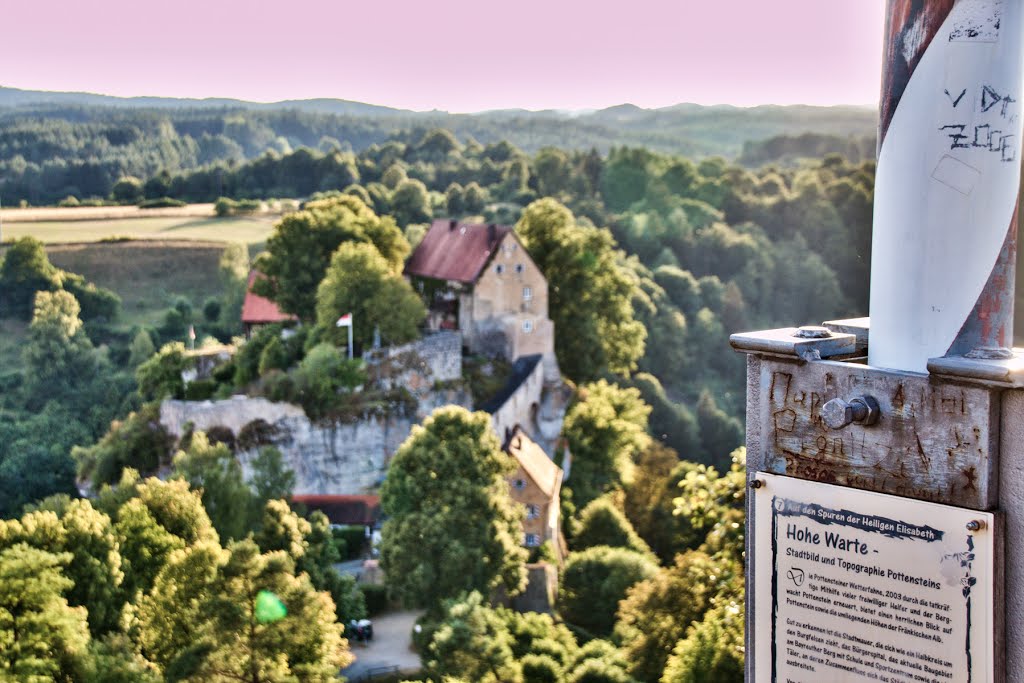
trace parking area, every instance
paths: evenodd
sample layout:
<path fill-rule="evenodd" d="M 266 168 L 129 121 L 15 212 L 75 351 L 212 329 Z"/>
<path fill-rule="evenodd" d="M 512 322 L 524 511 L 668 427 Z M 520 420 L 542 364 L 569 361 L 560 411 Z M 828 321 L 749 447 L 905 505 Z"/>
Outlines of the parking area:
<path fill-rule="evenodd" d="M 341 672 L 349 681 L 356 683 L 366 680 L 372 680 L 371 675 L 378 673 L 383 673 L 398 667 L 399 671 L 412 673 L 420 670 L 421 666 L 419 656 L 412 648 L 411 632 L 416 620 L 423 613 L 416 611 L 393 611 L 373 618 L 373 640 L 368 643 L 360 643 L 349 636 L 349 645 L 357 660 Z"/>

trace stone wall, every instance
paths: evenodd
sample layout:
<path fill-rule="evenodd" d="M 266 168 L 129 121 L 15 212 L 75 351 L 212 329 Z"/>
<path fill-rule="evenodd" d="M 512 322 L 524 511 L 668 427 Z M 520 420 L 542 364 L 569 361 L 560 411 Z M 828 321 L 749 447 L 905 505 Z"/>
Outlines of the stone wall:
<path fill-rule="evenodd" d="M 439 331 L 427 334 L 420 339 L 408 344 L 367 351 L 363 356 L 371 382 L 384 389 L 403 386 L 415 394 L 430 392 L 438 382 L 460 381 L 462 377 L 462 335 L 454 331 Z"/>

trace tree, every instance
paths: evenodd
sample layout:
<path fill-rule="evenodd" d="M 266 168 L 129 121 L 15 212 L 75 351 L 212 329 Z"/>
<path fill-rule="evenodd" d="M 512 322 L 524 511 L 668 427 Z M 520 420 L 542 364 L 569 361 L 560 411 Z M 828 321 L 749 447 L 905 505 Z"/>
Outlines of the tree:
<path fill-rule="evenodd" d="M 143 184 L 141 180 L 132 176 L 123 176 L 112 186 L 111 193 L 111 197 L 113 200 L 123 204 L 130 204 L 135 203 L 143 198 Z"/>
<path fill-rule="evenodd" d="M 182 377 L 182 373 L 188 365 L 184 344 L 180 342 L 172 342 L 163 346 L 158 353 L 137 367 L 136 373 L 140 394 L 150 400 L 161 400 L 166 398 L 177 399 L 183 398 L 185 386 Z"/>
<path fill-rule="evenodd" d="M 225 539 L 240 539 L 254 527 L 255 517 L 259 512 L 255 507 L 252 493 L 244 478 L 241 467 L 231 450 L 224 443 L 211 444 L 205 433 L 197 432 L 192 435 L 191 440 L 186 450 L 178 452 L 174 459 L 174 476 L 186 480 L 192 489 L 200 492 L 202 502 L 212 524 L 220 536 Z"/>
<path fill-rule="evenodd" d="M 511 502 L 505 477 L 516 469 L 512 459 L 502 451 L 486 413 L 471 413 L 460 407 L 450 406 L 436 410 L 421 426 L 416 427 L 394 457 L 380 495 L 386 519 L 380 556 L 391 587 L 406 603 L 438 610 L 444 600 L 474 589 L 489 594 L 500 586 L 513 595 L 524 587 L 526 550 L 520 546 L 522 511 Z"/>
<path fill-rule="evenodd" d="M 89 638 L 85 608 L 69 606 L 62 593 L 71 587 L 72 581 L 62 574 L 62 566 L 70 560 L 70 554 L 53 554 L 21 543 L 0 551 L 0 674 L 4 679 L 42 683 L 49 681 L 70 681 L 86 650 Z"/>
<path fill-rule="evenodd" d="M 675 500 L 679 495 L 679 485 L 689 472 L 699 469 L 699 465 L 689 461 L 680 461 L 678 453 L 655 442 L 637 457 L 634 480 L 625 488 L 624 509 L 626 515 L 639 535 L 643 538 L 663 563 L 671 563 L 676 554 L 697 547 L 703 541 L 706 530 L 702 527 L 695 529 L 686 514 L 674 514 L 676 507 Z"/>
<path fill-rule="evenodd" d="M 121 586 L 124 577 L 118 541 L 109 517 L 93 508 L 87 500 L 71 500 L 67 495 L 51 497 L 42 502 L 38 509 L 26 514 L 19 519 L 0 520 L 0 548 L 8 548 L 23 543 L 55 555 L 67 554 L 67 559 L 62 564 L 62 574 L 72 581 L 65 595 L 70 606 L 87 608 L 90 631 L 96 636 L 112 631 L 117 627 L 123 601 Z"/>
<path fill-rule="evenodd" d="M 8 248 L 0 265 L 0 318 L 12 316 L 27 320 L 31 319 L 36 291 L 54 291 L 61 288 L 60 271 L 51 264 L 46 254 L 43 243 L 33 237 L 23 237 L 14 241 Z"/>
<path fill-rule="evenodd" d="M 341 315 L 352 313 L 354 343 L 366 348 L 372 342 L 375 329 L 379 329 L 382 339 L 388 344 L 401 344 L 417 338 L 419 325 L 426 316 L 426 309 L 422 301 L 409 284 L 398 272 L 394 271 L 371 244 L 344 243 L 336 251 L 317 291 L 317 322 L 337 344 L 347 344 L 347 330 L 336 326 L 336 322 Z"/>
<path fill-rule="evenodd" d="M 160 423 L 159 403 L 153 402 L 145 405 L 137 411 L 130 413 L 126 419 L 112 422 L 108 431 L 98 442 L 89 447 L 74 446 L 72 456 L 78 465 L 79 476 L 89 480 L 96 486 L 117 483 L 126 467 L 146 473 L 152 473 L 169 460 L 174 439 Z"/>
<path fill-rule="evenodd" d="M 607 230 L 577 225 L 571 212 L 555 200 L 549 198 L 535 201 L 525 209 L 516 229 L 533 258 L 548 280 L 551 316 L 557 330 L 572 330 L 571 334 L 556 335 L 556 350 L 561 368 L 567 376 L 577 381 L 594 379 L 605 372 L 626 373 L 634 369 L 644 350 L 645 331 L 643 325 L 635 320 L 632 307 L 633 281 L 617 262 L 616 243 Z"/>
<path fill-rule="evenodd" d="M 611 634 L 619 601 L 625 597 L 630 587 L 655 575 L 658 569 L 657 564 L 648 556 L 623 548 L 598 546 L 581 551 L 571 553 L 565 565 L 559 589 L 558 603 L 560 612 L 567 621 L 595 636 L 602 637 Z"/>
<path fill-rule="evenodd" d="M 520 667 L 512 649 L 512 639 L 504 622 L 494 611 L 487 606 L 478 591 L 473 591 L 462 599 L 448 604 L 444 618 L 434 633 L 427 650 L 425 668 L 432 677 L 461 676 L 473 681 L 483 683 L 499 683 L 520 678 Z"/>
<path fill-rule="evenodd" d="M 643 403 L 638 390 L 631 388 L 620 388 L 603 380 L 580 387 L 576 400 L 566 414 L 563 430 L 573 457 L 571 474 L 568 482 L 573 491 L 573 500 L 577 506 L 583 506 L 607 491 L 617 487 L 631 478 L 633 458 L 649 444 L 650 438 L 646 432 L 650 407 Z"/>
<path fill-rule="evenodd" d="M 615 504 L 610 497 L 606 495 L 587 504 L 580 513 L 578 524 L 573 537 L 573 548 L 580 550 L 596 546 L 622 547 L 644 554 L 650 554 L 651 550 L 643 540 L 639 537 L 627 518 Z"/>
<path fill-rule="evenodd" d="M 403 228 L 412 223 L 422 223 L 430 221 L 433 214 L 428 190 L 421 180 L 412 179 L 402 181 L 395 190 L 391 199 L 392 213 L 398 225 Z"/>
<path fill-rule="evenodd" d="M 283 552 L 262 553 L 251 539 L 232 544 L 211 563 L 199 564 L 213 570 L 200 581 L 209 590 L 197 592 L 187 585 L 187 575 L 171 576 L 169 569 L 157 581 L 194 594 L 194 600 L 185 604 L 195 606 L 191 640 L 163 656 L 167 677 L 177 680 L 225 682 L 270 683 L 300 680 L 326 683 L 336 680 L 338 670 L 352 661 L 340 624 L 335 621 L 333 604 L 327 594 L 315 592 L 305 574 L 296 576 L 291 559 Z M 257 604 L 267 592 L 284 606 L 284 616 L 274 620 L 260 619 Z M 169 592 L 154 593 L 155 598 L 146 613 L 156 617 L 161 610 L 176 611 L 178 599 L 168 602 Z M 156 621 L 147 621 L 142 630 L 155 626 L 154 634 L 161 632 Z M 172 618 L 181 623 L 179 613 Z"/>
<path fill-rule="evenodd" d="M 62 291 L 51 292 L 41 291 L 36 295 L 34 314 L 22 355 L 25 366 L 25 384 L 30 396 L 69 396 L 80 392 L 88 386 L 95 377 L 97 369 L 97 356 L 79 318 L 80 307 L 77 301 L 70 293 Z"/>
<path fill-rule="evenodd" d="M 744 679 L 744 613 L 742 601 L 726 603 L 708 612 L 703 620 L 692 627 L 686 637 L 677 644 L 661 678 L 662 683 L 701 683 L 707 681 L 726 683 L 741 683 Z"/>
<path fill-rule="evenodd" d="M 690 551 L 677 556 L 674 564 L 659 571 L 654 577 L 633 586 L 619 606 L 615 634 L 617 641 L 622 643 L 625 656 L 630 663 L 630 673 L 641 680 L 658 680 L 676 643 L 684 637 L 690 627 L 703 619 L 706 612 L 719 600 L 735 600 L 742 591 L 743 566 L 729 559 L 713 558 L 702 552 Z"/>
<path fill-rule="evenodd" d="M 343 242 L 372 243 L 395 272 L 400 270 L 410 247 L 392 218 L 380 218 L 359 199 L 349 194 L 307 203 L 305 210 L 285 215 L 275 226 L 274 232 L 267 242 L 267 251 L 257 262 L 257 267 L 266 277 L 256 280 L 254 291 L 275 301 L 283 311 L 294 314 L 305 321 L 315 317 L 317 287 L 323 278 L 333 254 Z"/>
<path fill-rule="evenodd" d="M 150 358 L 155 353 L 156 349 L 151 337 L 146 330 L 139 330 L 133 339 L 130 348 L 129 365 L 136 367 Z"/>
<path fill-rule="evenodd" d="M 743 432 L 740 422 L 718 407 L 712 394 L 705 389 L 701 394 L 697 406 L 697 418 L 700 428 L 701 440 L 705 451 L 708 455 L 708 462 L 723 469 L 729 464 L 730 460 L 729 454 L 743 442 Z"/>

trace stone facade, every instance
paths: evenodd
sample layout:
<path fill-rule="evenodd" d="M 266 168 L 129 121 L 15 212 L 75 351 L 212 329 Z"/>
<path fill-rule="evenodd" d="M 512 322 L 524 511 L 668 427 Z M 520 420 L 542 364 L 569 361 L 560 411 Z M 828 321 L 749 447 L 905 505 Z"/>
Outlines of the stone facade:
<path fill-rule="evenodd" d="M 525 508 L 522 544 L 530 548 L 537 547 L 548 540 L 554 542 L 556 548 L 560 547 L 560 489 L 563 475 L 562 470 L 549 459 L 546 453 L 520 429 L 516 429 L 506 442 L 505 450 L 517 462 L 517 470 L 508 478 L 511 499 Z"/>
<path fill-rule="evenodd" d="M 369 350 L 363 354 L 370 381 L 384 390 L 402 386 L 417 395 L 431 391 L 439 383 L 462 381 L 462 338 L 460 333 L 452 331 L 437 331 L 405 345 Z"/>

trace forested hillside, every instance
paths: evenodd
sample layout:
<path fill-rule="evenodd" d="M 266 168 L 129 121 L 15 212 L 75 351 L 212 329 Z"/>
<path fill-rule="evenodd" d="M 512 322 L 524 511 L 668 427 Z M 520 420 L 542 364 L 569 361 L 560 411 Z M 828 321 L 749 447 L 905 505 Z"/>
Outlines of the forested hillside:
<path fill-rule="evenodd" d="M 808 132 L 845 141 L 848 152 L 860 148 L 860 139 L 874 133 L 875 113 L 867 108 L 847 107 L 767 106 L 748 108 L 684 105 L 651 110 L 625 105 L 587 113 L 513 110 L 466 114 L 404 111 L 339 100 L 292 101 L 265 105 L 229 100 L 124 99 L 74 93 L 37 93 L 0 88 L 0 199 L 7 207 L 23 200 L 33 204 L 52 204 L 70 195 L 82 200 L 107 198 L 118 178 L 125 175 L 144 178 L 163 171 L 173 174 L 212 164 L 232 165 L 273 151 L 281 155 L 301 147 L 358 152 L 393 140 L 412 143 L 432 128 L 445 128 L 464 141 L 472 139 L 484 145 L 506 141 L 531 154 L 547 146 L 607 153 L 611 148 L 627 145 L 696 158 L 719 155 L 730 158 L 740 155 L 745 142 Z M 762 153 L 754 160 L 757 165 L 771 160 Z"/>

